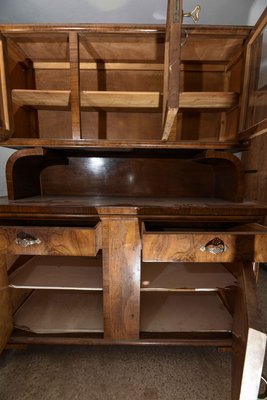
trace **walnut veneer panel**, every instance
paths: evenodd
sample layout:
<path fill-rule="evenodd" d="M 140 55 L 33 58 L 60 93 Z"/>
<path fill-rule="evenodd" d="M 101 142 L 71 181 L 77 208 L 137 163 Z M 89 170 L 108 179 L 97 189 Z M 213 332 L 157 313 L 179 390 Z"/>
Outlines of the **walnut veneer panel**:
<path fill-rule="evenodd" d="M 178 233 L 169 233 L 165 232 L 149 233 L 143 233 L 143 261 L 148 261 L 152 262 L 161 261 L 168 262 L 172 261 L 197 262 L 231 262 L 239 260 L 249 260 L 259 262 L 265 262 L 267 259 L 267 230 L 262 226 L 262 234 L 256 232 L 236 232 L 232 233 L 220 232 L 215 232 L 203 233 L 205 232 L 191 233 L 184 232 Z M 219 254 L 213 254 L 207 251 L 202 251 L 201 248 L 206 245 L 215 238 L 219 238 L 227 247 L 225 251 Z"/>
<path fill-rule="evenodd" d="M 0 253 L 4 254 L 6 253 L 36 255 L 61 255 L 84 256 L 95 256 L 100 247 L 101 237 L 101 229 L 100 224 L 93 228 L 72 228 L 50 227 L 0 227 Z M 25 247 L 16 243 L 17 236 L 22 232 L 30 236 L 34 239 L 39 239 L 40 242 L 35 244 L 29 245 Z"/>
<path fill-rule="evenodd" d="M 138 219 L 134 218 L 107 217 L 102 219 L 103 233 L 103 255 L 104 313 L 104 331 L 105 339 L 116 340 L 139 339 L 140 301 L 140 280 L 141 258 L 141 245 Z"/>

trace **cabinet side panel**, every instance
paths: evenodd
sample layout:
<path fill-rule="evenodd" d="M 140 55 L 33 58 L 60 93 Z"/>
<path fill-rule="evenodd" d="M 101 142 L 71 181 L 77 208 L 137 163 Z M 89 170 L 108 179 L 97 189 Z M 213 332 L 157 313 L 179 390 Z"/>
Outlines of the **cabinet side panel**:
<path fill-rule="evenodd" d="M 12 319 L 12 312 L 10 296 L 8 285 L 7 270 L 6 256 L 2 255 L 0 257 L 0 311 L 1 309 L 0 316 L 0 353 L 2 352 L 11 333 L 13 328 Z"/>

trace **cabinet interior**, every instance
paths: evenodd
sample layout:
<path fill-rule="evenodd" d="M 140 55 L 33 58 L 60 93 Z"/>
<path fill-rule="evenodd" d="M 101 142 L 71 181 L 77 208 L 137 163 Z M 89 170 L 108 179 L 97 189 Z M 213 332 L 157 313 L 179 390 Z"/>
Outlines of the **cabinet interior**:
<path fill-rule="evenodd" d="M 8 196 L 10 200 L 26 199 L 35 196 L 43 200 L 56 199 L 69 201 L 76 198 L 85 199 L 93 206 L 97 206 L 102 199 L 112 199 L 113 202 L 130 204 L 136 201 L 157 203 L 157 199 L 191 202 L 206 199 L 206 201 L 218 199 L 236 203 L 244 201 L 244 173 L 240 160 L 233 155 L 220 152 L 170 152 L 160 151 L 148 152 L 144 151 L 104 152 L 81 152 L 42 150 L 29 150 L 25 152 L 19 152 L 9 159 L 7 171 Z"/>
<path fill-rule="evenodd" d="M 87 32 L 78 33 L 77 40 L 73 40 L 72 32 L 67 32 L 6 33 L 7 43 L 7 61 L 15 127 L 13 138 L 67 139 L 147 141 L 162 140 L 165 33 L 165 26 L 128 28 L 118 26 L 118 30 L 92 28 Z M 188 37 L 181 49 L 180 78 L 179 88 L 180 96 L 179 114 L 173 127 L 170 140 L 230 141 L 236 140 L 238 131 L 239 109 L 239 96 L 241 92 L 242 80 L 244 42 L 249 34 L 250 28 L 224 28 L 223 33 L 215 27 L 197 28 L 189 26 L 186 29 Z M 75 125 L 78 113 L 81 119 L 80 128 Z"/>
<path fill-rule="evenodd" d="M 97 257 L 63 257 L 48 256 L 20 257 L 9 271 L 9 284 L 13 301 L 15 335 L 23 335 L 23 331 L 32 334 L 42 335 L 67 334 L 100 334 L 104 333 L 103 312 L 103 296 L 102 257 L 100 252 Z M 140 290 L 141 299 L 140 308 L 140 337 L 157 334 L 164 339 L 165 334 L 197 334 L 206 332 L 223 333 L 231 333 L 232 325 L 231 309 L 225 300 L 229 295 L 233 295 L 237 286 L 237 281 L 231 270 L 225 265 L 218 263 L 142 263 L 141 267 Z"/>

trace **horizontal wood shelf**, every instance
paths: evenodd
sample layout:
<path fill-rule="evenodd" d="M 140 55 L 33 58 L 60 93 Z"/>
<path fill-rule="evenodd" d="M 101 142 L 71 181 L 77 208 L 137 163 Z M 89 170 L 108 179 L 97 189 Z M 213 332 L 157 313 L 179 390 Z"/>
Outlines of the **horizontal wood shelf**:
<path fill-rule="evenodd" d="M 245 201 L 241 203 L 236 203 L 213 198 L 201 198 L 197 199 L 189 198 L 162 198 L 155 200 L 148 198 L 113 197 L 85 196 L 37 196 L 14 201 L 10 201 L 5 197 L 0 198 L 0 211 L 3 218 L 17 218 L 18 212 L 21 219 L 32 219 L 32 214 L 37 214 L 37 218 L 46 219 L 74 218 L 76 220 L 90 216 L 94 217 L 99 216 L 99 212 L 111 208 L 116 207 L 119 214 L 125 206 L 129 212 L 139 216 L 168 216 L 172 217 L 185 216 L 187 220 L 195 220 L 196 216 L 201 217 L 206 220 L 210 217 L 219 221 L 226 221 L 226 216 L 243 222 L 251 219 L 255 222 L 255 216 L 261 217 L 266 215 L 266 203 L 254 201 Z M 53 208 L 46 207 L 48 203 L 52 204 Z"/>
<path fill-rule="evenodd" d="M 217 109 L 224 110 L 230 109 L 238 105 L 238 101 L 239 95 L 233 92 L 184 92 L 180 94 L 180 98 L 179 105 L 180 109 L 186 108 L 189 109 L 207 109 L 216 111 Z"/>
<path fill-rule="evenodd" d="M 13 89 L 12 92 L 12 98 L 13 102 L 21 106 L 27 106 L 39 108 L 46 107 L 57 107 L 70 108 L 70 96 L 71 92 L 63 90 L 62 91 L 58 90 L 33 90 Z"/>
<path fill-rule="evenodd" d="M 79 67 L 80 70 L 119 70 L 150 71 L 164 71 L 164 64 L 148 63 L 138 63 L 132 62 L 134 63 L 110 62 L 80 62 Z M 33 69 L 48 69 L 48 70 L 52 69 L 69 70 L 70 68 L 70 62 L 33 62 Z"/>
<path fill-rule="evenodd" d="M 36 333 L 64 333 L 87 332 L 103 332 L 103 313 L 102 294 L 96 293 L 53 291 L 35 290 L 14 315 L 14 327 L 20 329 Z"/>
<path fill-rule="evenodd" d="M 157 92 L 122 92 L 102 91 L 81 91 L 81 107 L 88 108 L 86 107 L 107 108 L 159 108 L 161 101 L 161 94 Z"/>
<path fill-rule="evenodd" d="M 38 256 L 32 258 L 12 273 L 9 279 L 10 287 L 20 289 L 45 289 L 99 291 L 103 291 L 101 259 L 99 258 Z M 235 278 L 219 263 L 142 263 L 141 291 L 217 291 L 218 289 L 233 286 L 236 284 Z"/>
<path fill-rule="evenodd" d="M 101 260 L 100 258 L 70 257 L 53 257 L 37 256 L 39 257 L 34 257 L 12 273 L 9 280 L 9 286 L 14 288 L 35 289 L 81 290 L 88 291 L 103 291 Z"/>
<path fill-rule="evenodd" d="M 216 291 L 222 288 L 230 287 L 236 285 L 236 281 L 233 275 L 220 263 L 142 263 L 141 287 L 141 291 L 146 292 L 151 292 L 160 291 L 164 292 L 187 291 L 195 291 L 199 292 L 204 291 Z"/>
<path fill-rule="evenodd" d="M 134 62 L 129 63 L 123 62 L 104 62 L 79 62 L 79 70 L 103 70 L 144 71 L 164 71 L 164 63 Z M 182 63 L 180 65 L 180 70 L 183 71 L 220 72 L 225 72 L 225 65 L 221 63 L 216 64 L 210 63 L 197 63 L 193 65 Z M 46 62 L 34 61 L 33 64 L 33 68 L 37 70 L 39 69 L 52 70 L 70 70 L 70 62 L 54 62 L 44 61 Z"/>
<path fill-rule="evenodd" d="M 141 293 L 141 332 L 179 332 L 232 331 L 232 318 L 230 314 L 224 306 L 216 293 Z"/>
<path fill-rule="evenodd" d="M 171 141 L 153 140 L 149 141 L 145 140 L 116 140 L 94 139 L 79 139 L 75 140 L 71 139 L 59 139 L 55 138 L 49 139 L 37 138 L 33 139 L 25 138 L 12 138 L 5 141 L 1 141 L 1 146 L 13 148 L 28 147 L 44 147 L 53 149 L 62 148 L 71 148 L 88 150 L 93 149 L 115 149 L 119 150 L 128 149 L 148 149 L 152 150 L 167 149 L 178 149 L 182 151 L 187 150 L 203 150 L 207 149 L 222 150 L 233 150 L 240 151 L 248 148 L 248 142 L 243 142 L 242 144 L 236 141 L 221 141 L 223 142 L 209 140 L 209 141 L 194 140 L 188 141 L 189 140 Z"/>
<path fill-rule="evenodd" d="M 100 91 L 81 91 L 81 107 L 87 108 L 160 108 L 162 95 L 158 92 L 130 92 Z M 231 109 L 238 104 L 238 94 L 231 92 L 184 92 L 180 94 L 180 109 L 207 109 L 215 111 Z M 21 106 L 29 106 L 38 108 L 47 107 L 57 107 L 70 108 L 70 101 L 71 91 L 63 90 L 35 90 L 13 89 L 12 96 L 13 102 Z"/>

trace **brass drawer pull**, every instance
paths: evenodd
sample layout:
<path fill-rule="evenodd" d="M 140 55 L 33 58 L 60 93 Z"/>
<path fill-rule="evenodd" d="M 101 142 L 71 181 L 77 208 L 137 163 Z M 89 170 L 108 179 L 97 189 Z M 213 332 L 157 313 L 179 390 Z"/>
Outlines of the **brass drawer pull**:
<path fill-rule="evenodd" d="M 23 232 L 19 232 L 17 235 L 15 242 L 18 245 L 25 248 L 29 246 L 37 245 L 41 244 L 41 240 L 38 238 L 36 238 L 28 234 Z"/>
<path fill-rule="evenodd" d="M 207 244 L 200 247 L 200 250 L 203 252 L 208 252 L 215 255 L 220 254 L 226 252 L 228 248 L 225 244 L 221 239 L 216 237 L 217 238 L 215 238 L 207 243 Z"/>

